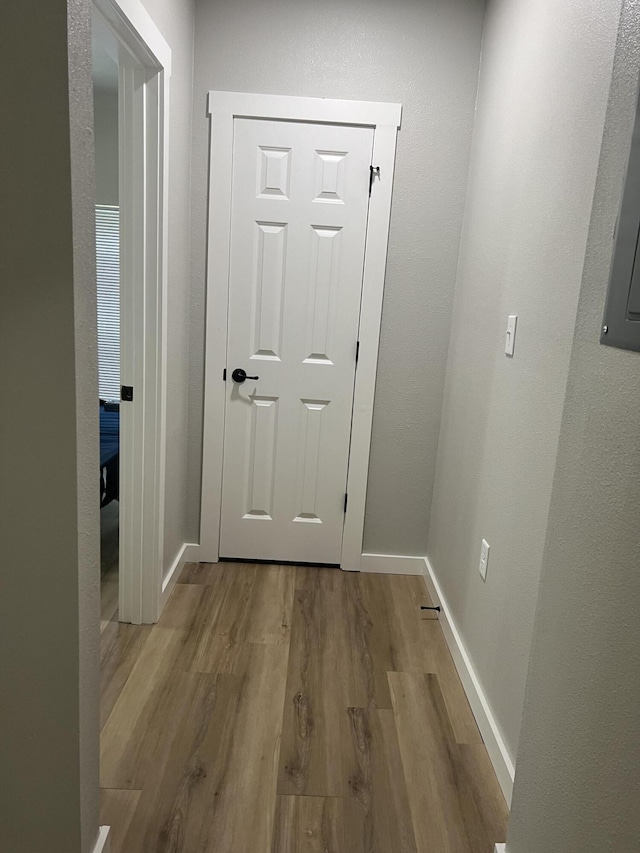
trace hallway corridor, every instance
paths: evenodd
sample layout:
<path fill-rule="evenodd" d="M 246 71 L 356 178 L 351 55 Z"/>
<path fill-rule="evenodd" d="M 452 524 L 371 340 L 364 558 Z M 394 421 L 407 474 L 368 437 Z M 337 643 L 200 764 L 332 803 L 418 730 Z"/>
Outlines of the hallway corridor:
<path fill-rule="evenodd" d="M 102 694 L 101 823 L 112 826 L 111 853 L 375 853 L 493 853 L 494 842 L 506 840 L 507 809 L 436 618 L 418 608 L 429 601 L 422 577 L 345 573 L 330 569 L 221 563 L 187 565 L 157 625 L 137 626 L 109 622 L 102 635 Z"/>

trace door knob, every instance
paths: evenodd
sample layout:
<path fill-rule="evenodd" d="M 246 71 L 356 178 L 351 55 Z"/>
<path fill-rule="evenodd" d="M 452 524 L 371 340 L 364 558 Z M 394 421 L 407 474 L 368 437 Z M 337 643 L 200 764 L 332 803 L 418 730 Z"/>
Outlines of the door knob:
<path fill-rule="evenodd" d="M 260 378 L 257 376 L 248 376 L 245 370 L 241 368 L 235 368 L 232 373 L 232 378 L 234 382 L 241 384 L 247 379 L 253 380 L 257 380 Z"/>

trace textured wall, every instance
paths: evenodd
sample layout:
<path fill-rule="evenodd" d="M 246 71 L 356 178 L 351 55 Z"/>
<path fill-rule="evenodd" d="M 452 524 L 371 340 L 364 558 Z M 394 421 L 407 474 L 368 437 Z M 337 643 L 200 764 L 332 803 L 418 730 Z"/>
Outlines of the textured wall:
<path fill-rule="evenodd" d="M 2 386 L 2 416 L 0 420 L 0 566 L 2 578 L 0 601 L 0 683 L 3 687 L 0 705 L 0 834 L 3 853 L 88 853 L 93 849 L 98 829 L 99 609 L 99 515 L 97 493 L 98 446 L 93 153 L 89 1 L 52 0 L 35 15 L 30 7 L 18 1 L 4 5 L 0 57 L 0 105 L 7 124 L 0 136 L 3 206 L 8 215 L 0 232 L 0 379 Z"/>
<path fill-rule="evenodd" d="M 398 102 L 405 106 L 399 138 L 373 432 L 365 537 L 365 550 L 401 554 L 424 554 L 435 462 L 454 281 L 465 192 L 484 6 L 483 0 L 397 0 L 333 0 L 320 4 L 308 0 L 238 1 L 197 0 L 193 141 L 193 280 L 191 296 L 191 347 L 189 429 L 189 536 L 196 539 L 199 530 L 204 312 L 204 266 L 208 127 L 205 96 L 209 89 Z"/>
<path fill-rule="evenodd" d="M 186 503 L 187 481 L 186 459 L 187 437 L 187 377 L 189 342 L 188 330 L 190 263 L 189 248 L 191 125 L 193 63 L 194 0 L 142 0 L 144 5 L 172 50 L 172 73 L 170 92 L 169 188 L 168 192 L 169 214 L 168 334 L 167 431 L 165 518 L 165 571 L 169 568 L 183 544 L 189 538 L 186 531 Z"/>
<path fill-rule="evenodd" d="M 67 0 L 68 18 L 71 185 L 73 244 L 74 308 L 76 397 L 75 411 L 77 512 L 76 525 L 78 581 L 78 636 L 79 718 L 80 848 L 83 853 L 90 853 L 94 848 L 99 812 L 99 737 L 100 659 L 99 636 L 100 566 L 99 553 L 100 529 L 99 510 L 95 487 L 95 472 L 99 454 L 99 428 L 96 401 L 98 381 L 96 281 L 94 140 L 91 128 L 93 116 L 91 50 L 91 4 L 86 0 Z"/>
<path fill-rule="evenodd" d="M 427 553 L 488 698 L 512 758 L 516 755 L 532 628 L 575 317 L 608 94 L 620 0 L 491 0 L 488 6 L 466 212 L 460 254 L 434 494 Z M 508 313 L 519 315 L 514 359 L 503 355 Z M 477 570 L 482 537 L 492 546 L 487 581 L 483 583 Z"/>
<path fill-rule="evenodd" d="M 640 354 L 599 346 L 599 334 L 612 251 L 613 235 L 631 134 L 640 59 L 640 3 L 626 2 L 593 212 L 564 409 L 528 679 L 508 845 L 508 853 L 546 853 L 550 850 L 629 853 L 638 849 L 640 836 L 639 794 L 640 790 L 640 619 L 640 527 L 640 432 L 638 428 L 638 401 L 640 397 Z M 615 8 L 606 13 L 615 18 Z"/>

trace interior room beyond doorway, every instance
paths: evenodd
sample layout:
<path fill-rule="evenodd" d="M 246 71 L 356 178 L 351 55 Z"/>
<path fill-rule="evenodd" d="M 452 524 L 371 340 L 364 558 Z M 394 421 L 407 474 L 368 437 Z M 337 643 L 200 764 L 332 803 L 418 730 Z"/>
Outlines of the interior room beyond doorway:
<path fill-rule="evenodd" d="M 119 590 L 119 552 L 120 378 L 120 250 L 118 80 L 117 46 L 113 37 L 99 20 L 95 18 L 93 34 L 93 71 L 96 193 L 95 203 L 98 328 L 100 432 L 101 604 L 101 629 L 113 618 L 117 618 Z"/>

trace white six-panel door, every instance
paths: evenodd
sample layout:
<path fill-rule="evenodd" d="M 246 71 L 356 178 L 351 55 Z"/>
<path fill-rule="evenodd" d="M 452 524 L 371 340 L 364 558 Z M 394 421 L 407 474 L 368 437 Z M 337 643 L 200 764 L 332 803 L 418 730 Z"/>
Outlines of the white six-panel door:
<path fill-rule="evenodd" d="M 368 181 L 374 136 L 372 128 L 299 122 L 235 118 L 234 126 L 226 395 L 220 557 L 340 564 L 369 191 Z M 257 378 L 238 383 L 231 378 L 236 367 Z"/>

